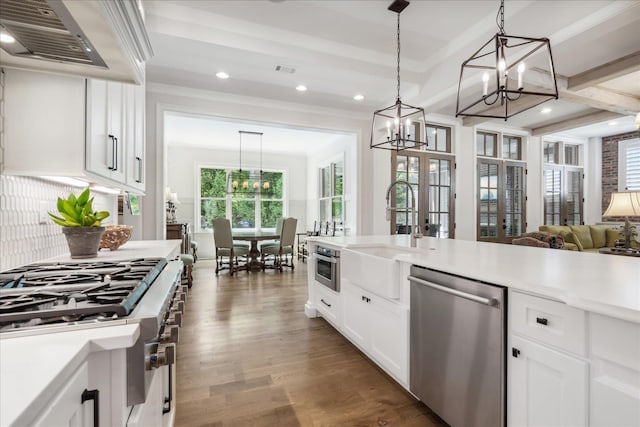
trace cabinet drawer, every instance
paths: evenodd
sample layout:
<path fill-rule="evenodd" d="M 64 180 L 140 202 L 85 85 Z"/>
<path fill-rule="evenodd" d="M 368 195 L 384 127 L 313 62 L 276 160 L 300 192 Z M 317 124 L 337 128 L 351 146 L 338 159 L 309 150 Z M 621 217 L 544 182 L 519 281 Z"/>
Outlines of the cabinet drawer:
<path fill-rule="evenodd" d="M 509 321 L 511 330 L 536 339 L 540 341 L 580 355 L 586 355 L 586 341 L 585 336 L 586 312 L 570 307 L 565 304 L 542 298 L 511 291 L 509 305 Z"/>
<path fill-rule="evenodd" d="M 316 282 L 314 291 L 316 298 L 316 308 L 324 318 L 338 328 L 341 328 L 341 323 L 339 294 Z"/>

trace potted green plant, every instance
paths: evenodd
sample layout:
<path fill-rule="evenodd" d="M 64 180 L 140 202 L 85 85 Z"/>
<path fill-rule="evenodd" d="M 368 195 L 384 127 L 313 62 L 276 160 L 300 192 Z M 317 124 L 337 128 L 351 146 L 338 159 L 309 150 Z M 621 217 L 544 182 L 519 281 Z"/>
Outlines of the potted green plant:
<path fill-rule="evenodd" d="M 110 215 L 108 211 L 102 211 L 98 212 L 94 211 L 92 206 L 94 198 L 90 196 L 90 190 L 88 187 L 77 197 L 72 193 L 65 199 L 59 197 L 57 203 L 58 215 L 49 212 L 49 215 L 54 222 L 61 226 L 69 247 L 71 258 L 88 258 L 97 256 L 100 241 L 105 229 L 100 222 Z"/>

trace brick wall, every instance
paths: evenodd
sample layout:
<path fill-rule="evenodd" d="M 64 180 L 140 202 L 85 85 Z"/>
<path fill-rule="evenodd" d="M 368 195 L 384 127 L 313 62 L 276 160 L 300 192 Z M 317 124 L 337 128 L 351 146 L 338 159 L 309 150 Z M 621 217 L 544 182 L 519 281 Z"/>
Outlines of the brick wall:
<path fill-rule="evenodd" d="M 604 213 L 609 205 L 612 193 L 618 191 L 618 142 L 636 138 L 640 138 L 640 131 L 634 131 L 626 133 L 602 138 L 602 212 Z M 605 219 L 608 221 L 621 221 L 625 218 L 612 218 Z M 640 221 L 640 217 L 634 217 L 629 219 L 635 222 Z"/>

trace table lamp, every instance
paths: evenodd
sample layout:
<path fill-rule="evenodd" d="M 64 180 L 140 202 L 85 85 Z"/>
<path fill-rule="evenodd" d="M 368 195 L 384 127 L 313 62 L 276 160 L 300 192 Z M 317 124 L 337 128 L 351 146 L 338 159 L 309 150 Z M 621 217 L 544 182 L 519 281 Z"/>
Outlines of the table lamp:
<path fill-rule="evenodd" d="M 625 217 L 625 222 L 623 227 L 623 231 L 625 242 L 625 249 L 629 249 L 631 241 L 633 227 L 629 220 L 629 216 L 640 216 L 640 191 L 629 191 L 627 192 L 616 192 L 612 193 L 611 201 L 607 209 L 603 215 L 603 218 L 610 217 Z"/>

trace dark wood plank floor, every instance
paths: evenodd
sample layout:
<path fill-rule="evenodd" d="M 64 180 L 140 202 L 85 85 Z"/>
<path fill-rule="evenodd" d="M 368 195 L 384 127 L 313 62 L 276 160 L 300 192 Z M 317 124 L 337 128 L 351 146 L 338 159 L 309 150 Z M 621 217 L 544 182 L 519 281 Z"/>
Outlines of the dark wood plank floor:
<path fill-rule="evenodd" d="M 216 279 L 213 261 L 200 260 L 194 267 L 194 284 L 188 297 L 187 308 L 180 334 L 177 362 L 177 426 L 274 426 L 285 427 L 306 426 L 444 426 L 437 417 L 390 378 L 321 318 L 309 319 L 304 314 L 304 304 L 307 298 L 306 265 L 297 262 L 295 271 L 255 273 L 242 272 L 231 278 L 225 270 Z"/>

